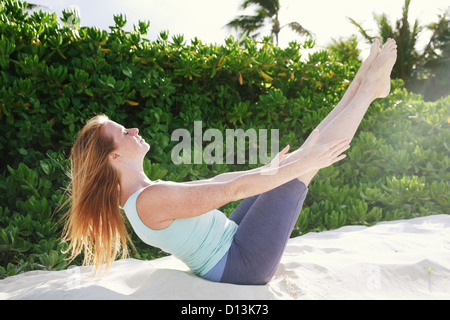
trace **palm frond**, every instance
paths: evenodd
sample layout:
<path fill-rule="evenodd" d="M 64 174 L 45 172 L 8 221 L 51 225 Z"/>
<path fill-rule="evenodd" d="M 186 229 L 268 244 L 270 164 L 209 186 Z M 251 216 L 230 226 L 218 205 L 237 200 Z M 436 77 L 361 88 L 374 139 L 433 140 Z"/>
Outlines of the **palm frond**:
<path fill-rule="evenodd" d="M 450 9 L 442 13 L 444 14 L 438 16 L 438 22 L 434 22 L 426 26 L 427 29 L 433 33 L 423 53 L 422 59 L 425 60 L 430 57 L 435 57 L 440 55 L 435 51 L 439 47 L 442 51 L 441 56 L 446 57 L 450 57 L 450 27 L 449 29 L 450 21 L 449 17 Z"/>
<path fill-rule="evenodd" d="M 373 16 L 378 25 L 379 30 L 379 34 L 381 42 L 384 43 L 386 42 L 388 38 L 396 38 L 396 34 L 393 28 L 390 24 L 388 18 L 385 14 L 378 15 L 374 13 Z"/>
<path fill-rule="evenodd" d="M 244 35 L 249 36 L 257 30 L 262 28 L 267 24 L 271 24 L 272 29 L 271 34 L 274 43 L 278 46 L 278 41 L 279 33 L 281 29 L 278 15 L 280 8 L 280 4 L 279 0 L 244 0 L 240 8 L 245 9 L 253 5 L 255 6 L 255 15 L 242 15 L 237 17 L 224 26 L 229 29 L 234 29 L 241 32 L 241 36 Z M 312 33 L 308 30 L 304 28 L 297 22 L 292 22 L 284 26 L 289 26 L 294 31 L 302 35 L 306 34 L 312 37 Z"/>
<path fill-rule="evenodd" d="M 247 9 L 250 5 L 255 5 L 265 10 L 268 14 L 268 15 L 272 16 L 276 15 L 279 11 L 280 9 L 280 5 L 279 0 L 245 0 L 241 6 L 243 9 Z"/>
<path fill-rule="evenodd" d="M 353 19 L 349 17 L 347 17 L 352 24 L 356 26 L 359 30 L 361 34 L 367 41 L 371 43 L 376 37 L 374 37 L 370 36 L 364 28 L 358 23 Z"/>
<path fill-rule="evenodd" d="M 250 33 L 264 26 L 265 18 L 265 17 L 258 15 L 254 16 L 248 15 L 242 15 L 237 17 L 224 26 L 229 29 L 233 29 L 237 31 L 248 31 L 248 33 Z"/>
<path fill-rule="evenodd" d="M 290 27 L 294 32 L 296 32 L 301 35 L 307 35 L 312 37 L 313 33 L 306 29 L 301 25 L 297 22 L 291 22 L 282 27 L 281 29 L 286 26 Z"/>

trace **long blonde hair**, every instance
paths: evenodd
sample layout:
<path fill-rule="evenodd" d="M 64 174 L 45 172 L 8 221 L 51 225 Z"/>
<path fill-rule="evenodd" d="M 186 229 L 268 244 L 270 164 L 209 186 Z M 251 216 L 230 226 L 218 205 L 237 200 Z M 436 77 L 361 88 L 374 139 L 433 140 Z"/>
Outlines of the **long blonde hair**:
<path fill-rule="evenodd" d="M 120 207 L 120 197 L 119 174 L 108 161 L 108 155 L 115 149 L 113 139 L 102 134 L 101 129 L 104 123 L 110 119 L 104 115 L 98 115 L 89 120 L 79 134 L 72 148 L 70 157 L 72 180 L 69 200 L 70 208 L 64 216 L 65 224 L 63 231 L 63 241 L 70 243 L 66 252 L 72 251 L 69 259 L 73 259 L 84 251 L 83 265 L 95 265 L 95 274 L 101 265 L 106 265 L 105 273 L 122 250 L 122 258 L 128 255 L 128 242 L 132 244 L 127 230 L 126 221 Z"/>

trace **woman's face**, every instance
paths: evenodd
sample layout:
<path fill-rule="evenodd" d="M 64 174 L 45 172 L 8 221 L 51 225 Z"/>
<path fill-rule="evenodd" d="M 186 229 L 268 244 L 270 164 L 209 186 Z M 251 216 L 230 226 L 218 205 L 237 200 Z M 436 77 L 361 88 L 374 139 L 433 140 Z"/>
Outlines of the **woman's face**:
<path fill-rule="evenodd" d="M 108 136 L 112 137 L 115 145 L 115 149 L 113 153 L 121 157 L 122 160 L 133 160 L 138 158 L 142 159 L 148 151 L 150 147 L 148 143 L 146 143 L 144 139 L 138 135 L 139 131 L 137 128 L 127 129 L 121 125 L 113 121 L 107 121 L 103 126 L 103 133 Z"/>

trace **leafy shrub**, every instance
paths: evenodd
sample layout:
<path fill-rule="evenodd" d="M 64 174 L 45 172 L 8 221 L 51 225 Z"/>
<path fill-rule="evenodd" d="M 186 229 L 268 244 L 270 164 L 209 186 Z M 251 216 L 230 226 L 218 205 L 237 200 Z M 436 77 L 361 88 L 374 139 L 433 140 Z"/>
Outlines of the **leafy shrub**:
<path fill-rule="evenodd" d="M 321 170 L 310 187 L 310 193 L 305 202 L 305 207 L 297 223 L 296 235 L 311 230 L 319 231 L 351 224 L 360 224 L 369 225 L 381 221 L 403 219 L 436 214 L 448 214 L 450 195 L 449 181 L 450 177 L 447 139 L 449 135 L 449 125 L 447 111 L 450 101 L 450 97 L 431 103 L 424 102 L 421 97 L 396 89 L 388 98 L 377 101 L 371 106 L 358 134 L 353 141 L 346 160 L 332 167 Z"/>
<path fill-rule="evenodd" d="M 208 178 L 223 172 L 250 168 L 255 165 L 196 164 L 175 166 L 171 161 L 171 150 L 177 142 L 171 141 L 171 132 L 182 127 L 193 133 L 194 121 L 201 120 L 204 128 L 215 128 L 223 132 L 228 128 L 280 129 L 280 145 L 300 146 L 308 134 L 331 110 L 339 100 L 358 67 L 358 63 L 343 64 L 326 50 L 302 57 L 303 50 L 314 47 L 312 42 L 292 43 L 283 50 L 267 42 L 259 43 L 247 40 L 242 46 L 232 38 L 226 39 L 224 45 L 203 44 L 198 38 L 187 42 L 181 34 L 169 38 L 168 32 L 162 32 L 154 42 L 144 39 L 149 23 L 140 21 L 133 32 L 122 31 L 127 19 L 121 15 L 114 16 L 115 26 L 109 31 L 67 25 L 70 12 L 63 12 L 63 26 L 59 24 L 55 15 L 41 12 L 26 13 L 22 2 L 7 0 L 0 4 L 0 252 L 0 278 L 35 269 L 59 270 L 68 267 L 59 238 L 61 230 L 59 205 L 66 199 L 64 192 L 69 180 L 69 165 L 67 157 L 76 134 L 88 119 L 101 112 L 127 127 L 138 127 L 142 136 L 152 145 L 148 157 L 144 162 L 144 169 L 149 178 L 181 181 Z M 313 182 L 293 235 L 339 227 L 348 224 L 370 224 L 380 221 L 447 212 L 449 196 L 448 149 L 445 139 L 448 134 L 448 124 L 445 112 L 450 102 L 449 98 L 426 104 L 420 97 L 399 89 L 402 83 L 393 82 L 393 93 L 389 98 L 378 101 L 371 106 L 346 160 L 320 172 Z M 136 258 L 151 259 L 165 255 L 157 249 L 147 246 L 133 235 L 133 241 L 137 247 Z M 229 215 L 237 204 L 232 203 L 220 208 Z"/>

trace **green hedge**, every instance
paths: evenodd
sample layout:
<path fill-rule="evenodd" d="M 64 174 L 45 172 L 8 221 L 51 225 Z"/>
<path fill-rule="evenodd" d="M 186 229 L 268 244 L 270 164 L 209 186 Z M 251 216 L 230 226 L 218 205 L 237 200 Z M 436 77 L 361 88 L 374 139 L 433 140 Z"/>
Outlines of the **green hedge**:
<path fill-rule="evenodd" d="M 121 15 L 114 16 L 115 26 L 108 31 L 88 27 L 76 28 L 58 23 L 56 14 L 40 13 L 26 14 L 23 3 L 9 0 L 0 5 L 0 278 L 35 269 L 59 270 L 67 267 L 61 244 L 58 206 L 65 198 L 64 191 L 69 180 L 67 155 L 76 134 L 88 119 L 101 112 L 127 127 L 138 127 L 142 135 L 152 146 L 143 167 L 150 178 L 183 181 L 207 178 L 223 172 L 251 168 L 255 165 L 210 165 L 204 164 L 174 165 L 171 160 L 171 150 L 177 142 L 171 141 L 171 134 L 175 129 L 184 128 L 193 132 L 194 121 L 201 120 L 205 129 L 279 129 L 281 145 L 300 146 L 308 134 L 331 110 L 343 94 L 359 65 L 341 63 L 338 57 L 324 51 L 301 57 L 305 50 L 314 46 L 314 42 L 292 43 L 285 49 L 276 47 L 267 42 L 246 41 L 242 46 L 232 38 L 225 39 L 225 45 L 203 44 L 199 39 L 185 40 L 182 35 L 170 36 L 163 31 L 155 42 L 144 39 L 149 22 L 140 21 L 131 33 L 123 31 L 127 19 Z M 393 81 L 393 93 L 387 99 L 379 100 L 370 107 L 346 160 L 321 171 L 310 186 L 310 191 L 293 235 L 335 228 L 349 224 L 369 225 L 379 221 L 447 213 L 449 196 L 448 149 L 445 138 L 450 136 L 446 111 L 450 103 L 450 97 L 434 103 L 425 103 L 420 96 L 412 95 L 401 89 L 401 82 Z M 133 235 L 137 249 L 134 258 L 151 259 L 164 255 L 158 249 L 146 246 Z M 238 203 L 232 203 L 220 209 L 229 215 Z M 70 18 L 70 12 L 64 12 L 63 24 Z"/>

